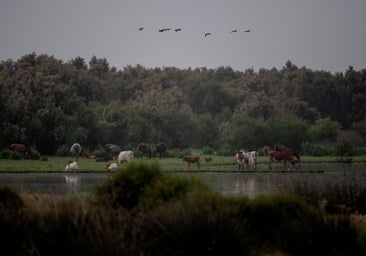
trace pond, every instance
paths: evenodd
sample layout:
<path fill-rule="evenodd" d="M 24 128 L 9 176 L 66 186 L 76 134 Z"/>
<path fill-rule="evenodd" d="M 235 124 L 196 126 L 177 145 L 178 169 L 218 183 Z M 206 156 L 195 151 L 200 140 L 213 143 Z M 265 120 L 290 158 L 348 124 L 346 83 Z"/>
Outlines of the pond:
<path fill-rule="evenodd" d="M 320 189 L 328 185 L 357 183 L 359 185 L 366 187 L 366 163 L 338 164 L 318 163 L 316 164 L 303 164 L 301 168 L 295 171 L 285 171 L 279 168 L 274 168 L 271 172 L 267 171 L 261 171 L 255 172 L 251 171 L 241 172 L 236 171 L 232 172 L 209 172 L 201 170 L 199 171 L 179 172 L 173 174 L 185 177 L 193 176 L 201 178 L 214 190 L 225 195 L 246 195 L 251 198 L 259 194 L 271 193 L 290 189 L 301 184 L 309 184 L 316 186 Z M 0 173 L 0 184 L 9 186 L 24 192 L 37 192 L 62 194 L 84 192 L 89 192 L 98 184 L 103 183 L 111 173 Z"/>

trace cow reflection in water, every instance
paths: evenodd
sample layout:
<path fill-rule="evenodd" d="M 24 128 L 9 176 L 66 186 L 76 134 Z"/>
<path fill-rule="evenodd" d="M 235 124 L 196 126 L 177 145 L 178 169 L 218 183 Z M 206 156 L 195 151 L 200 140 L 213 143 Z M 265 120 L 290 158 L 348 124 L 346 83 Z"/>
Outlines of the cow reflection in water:
<path fill-rule="evenodd" d="M 244 179 L 240 179 L 240 178 L 236 180 L 235 185 L 235 189 L 234 193 L 239 194 L 243 194 L 247 195 L 250 198 L 254 198 L 256 194 L 256 183 L 254 178 Z"/>
<path fill-rule="evenodd" d="M 64 176 L 65 178 L 67 192 L 75 192 L 77 191 L 79 187 L 81 182 L 80 181 L 80 177 L 75 175 L 66 175 Z"/>

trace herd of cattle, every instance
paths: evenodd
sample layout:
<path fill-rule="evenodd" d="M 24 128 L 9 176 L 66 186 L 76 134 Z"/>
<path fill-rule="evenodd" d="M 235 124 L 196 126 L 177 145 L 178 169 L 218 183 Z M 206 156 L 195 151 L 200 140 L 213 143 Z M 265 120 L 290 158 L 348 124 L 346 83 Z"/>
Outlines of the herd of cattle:
<path fill-rule="evenodd" d="M 84 152 L 83 156 L 89 159 L 94 159 L 98 162 L 108 162 L 115 159 L 118 163 L 107 163 L 105 167 L 109 170 L 114 170 L 124 163 L 131 163 L 134 159 L 134 152 L 131 150 L 122 150 L 118 145 L 112 144 L 107 144 L 103 147 L 105 152 L 104 157 L 98 157 Z M 288 169 L 290 164 L 294 166 L 298 165 L 300 162 L 300 156 L 294 152 L 294 150 L 278 143 L 276 143 L 273 147 L 269 146 L 264 147 L 263 151 L 268 160 L 269 169 L 271 169 L 273 160 L 284 163 L 284 167 Z M 257 161 L 258 155 L 257 151 L 248 151 L 238 150 L 235 155 L 235 160 L 239 170 L 252 169 L 257 169 Z M 154 151 L 150 144 L 146 143 L 139 143 L 137 149 L 137 151 L 140 156 L 151 159 L 153 155 L 157 156 L 161 159 L 166 157 L 166 147 L 163 142 L 156 145 Z M 75 170 L 79 169 L 77 162 L 82 152 L 82 146 L 78 143 L 76 143 L 71 146 L 70 151 L 75 160 L 73 161 L 68 161 L 65 170 Z M 26 158 L 31 156 L 31 151 L 29 146 L 25 144 L 11 144 L 10 149 L 24 154 L 25 159 Z M 200 167 L 200 156 L 184 156 L 182 160 L 187 163 L 189 168 L 192 164 L 197 164 L 197 167 Z"/>

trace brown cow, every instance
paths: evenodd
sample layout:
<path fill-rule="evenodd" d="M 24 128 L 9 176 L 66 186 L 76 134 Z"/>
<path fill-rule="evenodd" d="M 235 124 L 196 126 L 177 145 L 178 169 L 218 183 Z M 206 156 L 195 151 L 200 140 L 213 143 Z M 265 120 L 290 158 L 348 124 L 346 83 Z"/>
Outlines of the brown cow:
<path fill-rule="evenodd" d="M 200 168 L 200 157 L 198 156 L 184 156 L 183 159 L 184 162 L 187 162 L 188 166 L 189 167 L 190 167 L 192 163 L 196 163 L 198 168 L 199 166 Z"/>
<path fill-rule="evenodd" d="M 24 155 L 24 159 L 31 159 L 32 155 L 32 154 L 31 150 L 29 146 L 25 144 L 11 144 L 10 147 L 11 150 L 16 151 Z"/>
<path fill-rule="evenodd" d="M 267 157 L 268 157 L 269 163 L 269 169 L 271 169 L 273 159 L 278 160 L 276 161 L 284 162 L 284 167 L 288 170 L 288 166 L 287 162 L 295 166 L 296 165 L 300 162 L 300 157 L 296 154 L 294 153 L 292 149 L 284 146 L 280 144 L 275 144 L 274 148 L 267 146 L 264 148 L 264 152 Z"/>
<path fill-rule="evenodd" d="M 152 156 L 152 151 L 151 146 L 147 143 L 140 143 L 139 142 L 137 151 L 142 154 L 142 157 L 146 156 L 149 157 L 150 160 Z"/>

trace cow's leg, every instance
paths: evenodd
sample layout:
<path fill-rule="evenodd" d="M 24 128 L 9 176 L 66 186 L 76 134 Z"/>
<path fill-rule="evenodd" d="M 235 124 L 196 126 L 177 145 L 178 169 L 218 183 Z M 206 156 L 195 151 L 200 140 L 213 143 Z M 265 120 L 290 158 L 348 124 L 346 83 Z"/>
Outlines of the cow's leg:
<path fill-rule="evenodd" d="M 269 166 L 270 171 L 271 170 L 271 166 L 272 158 L 270 156 L 268 160 Z"/>

